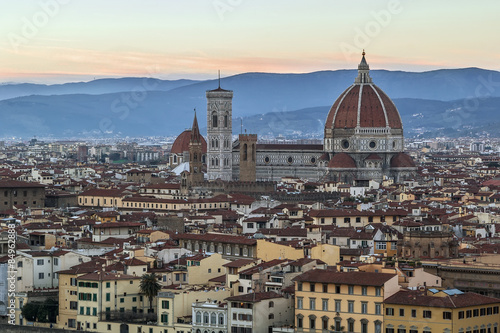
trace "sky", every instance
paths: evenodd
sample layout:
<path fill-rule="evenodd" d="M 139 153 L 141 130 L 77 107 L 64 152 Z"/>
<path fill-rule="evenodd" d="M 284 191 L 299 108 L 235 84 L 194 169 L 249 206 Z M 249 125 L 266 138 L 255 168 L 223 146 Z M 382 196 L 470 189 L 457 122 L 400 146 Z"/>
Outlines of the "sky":
<path fill-rule="evenodd" d="M 215 78 L 219 69 L 223 77 L 246 72 L 303 73 L 324 70 L 351 69 L 358 65 L 363 48 L 371 69 L 425 71 L 442 68 L 478 67 L 487 69 L 500 70 L 500 46 L 497 35 L 500 30 L 500 1 L 398 0 L 345 0 L 271 0 L 21 0 L 0 0 L 0 83 L 13 82 L 58 83 L 90 80 L 107 77 L 155 77 L 165 79 L 202 79 Z"/>

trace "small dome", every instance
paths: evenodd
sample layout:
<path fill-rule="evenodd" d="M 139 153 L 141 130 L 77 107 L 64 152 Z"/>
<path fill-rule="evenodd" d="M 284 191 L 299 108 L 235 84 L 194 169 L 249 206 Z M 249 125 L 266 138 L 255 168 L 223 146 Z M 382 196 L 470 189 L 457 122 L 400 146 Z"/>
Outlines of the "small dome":
<path fill-rule="evenodd" d="M 356 168 L 356 164 L 352 157 L 351 157 L 346 153 L 341 152 L 343 153 L 339 153 L 335 154 L 329 162 L 328 165 L 329 168 Z"/>
<path fill-rule="evenodd" d="M 380 160 L 382 159 L 379 155 L 375 154 L 371 154 L 364 160 Z"/>
<path fill-rule="evenodd" d="M 189 144 L 191 137 L 191 130 L 189 129 L 184 131 L 177 137 L 172 146 L 171 151 L 172 154 L 181 154 L 187 151 L 189 151 Z M 202 144 L 202 152 L 205 153 L 207 152 L 207 145 L 205 140 L 202 136 L 201 138 Z"/>
<path fill-rule="evenodd" d="M 398 168 L 415 167 L 415 164 L 413 160 L 410 156 L 405 153 L 400 152 L 391 158 L 390 166 L 393 168 Z"/>

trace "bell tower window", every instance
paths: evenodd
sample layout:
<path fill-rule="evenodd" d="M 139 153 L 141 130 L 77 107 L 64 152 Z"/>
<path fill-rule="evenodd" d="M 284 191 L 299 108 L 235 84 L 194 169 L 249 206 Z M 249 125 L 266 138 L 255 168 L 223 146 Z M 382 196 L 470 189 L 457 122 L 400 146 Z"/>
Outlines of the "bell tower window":
<path fill-rule="evenodd" d="M 218 128 L 218 117 L 216 112 L 213 112 L 212 115 L 212 127 L 216 128 L 217 126 Z"/>

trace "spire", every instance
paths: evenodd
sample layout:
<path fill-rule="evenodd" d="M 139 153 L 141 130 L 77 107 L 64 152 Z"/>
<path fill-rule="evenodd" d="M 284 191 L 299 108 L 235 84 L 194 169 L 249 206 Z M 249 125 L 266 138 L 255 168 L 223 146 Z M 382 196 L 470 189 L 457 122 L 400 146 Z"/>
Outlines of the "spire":
<path fill-rule="evenodd" d="M 364 49 L 363 49 L 361 62 L 359 63 L 358 68 L 358 76 L 355 80 L 356 85 L 357 84 L 368 83 L 372 83 L 372 79 L 369 75 L 369 66 L 365 58 L 365 53 Z"/>
<path fill-rule="evenodd" d="M 194 109 L 194 118 L 192 127 L 191 132 L 191 137 L 190 142 L 195 143 L 201 143 L 201 136 L 199 130 L 199 128 L 196 115 L 196 109 Z"/>
<path fill-rule="evenodd" d="M 220 70 L 218 70 L 218 89 L 222 88 L 220 86 Z"/>

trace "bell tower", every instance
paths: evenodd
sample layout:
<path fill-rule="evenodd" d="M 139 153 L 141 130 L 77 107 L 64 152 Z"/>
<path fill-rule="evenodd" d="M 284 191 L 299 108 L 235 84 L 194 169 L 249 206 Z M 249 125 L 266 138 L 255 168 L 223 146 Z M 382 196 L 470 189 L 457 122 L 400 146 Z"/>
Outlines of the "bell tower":
<path fill-rule="evenodd" d="M 203 164 L 202 159 L 202 153 L 203 155 L 202 146 L 202 138 L 199 129 L 196 114 L 196 110 L 195 112 L 189 145 L 189 179 L 191 185 L 202 183 L 204 179 L 202 169 Z"/>
<path fill-rule="evenodd" d="M 206 92 L 207 104 L 207 169 L 208 179 L 211 181 L 218 179 L 226 181 L 232 180 L 232 103 L 233 91 L 222 89 L 220 86 L 220 77 L 219 80 L 219 88 Z"/>

